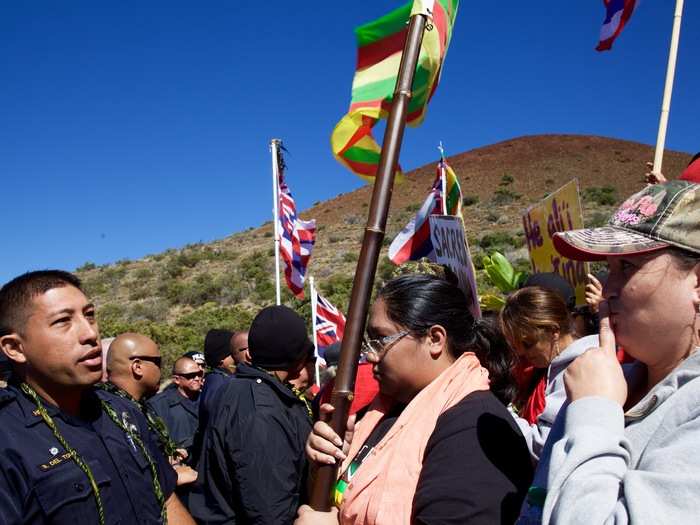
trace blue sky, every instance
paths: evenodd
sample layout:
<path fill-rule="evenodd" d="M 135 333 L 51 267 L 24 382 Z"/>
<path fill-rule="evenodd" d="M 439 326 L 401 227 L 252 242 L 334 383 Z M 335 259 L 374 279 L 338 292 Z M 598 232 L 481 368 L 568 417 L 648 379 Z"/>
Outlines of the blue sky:
<path fill-rule="evenodd" d="M 0 283 L 27 270 L 50 267 L 72 269 L 87 261 L 102 263 L 142 256 L 189 243 L 216 239 L 268 220 L 271 214 L 269 138 L 281 137 L 290 151 L 288 180 L 300 209 L 358 187 L 363 183 L 335 162 L 329 149 L 329 133 L 348 107 L 355 56 L 353 28 L 401 4 L 395 1 L 331 2 L 292 2 L 72 1 L 3 2 L 0 6 L 0 176 L 2 192 Z M 545 133 L 595 134 L 654 144 L 656 135 L 675 2 L 644 0 L 610 53 L 594 52 L 604 12 L 602 1 L 550 2 L 470 2 L 463 0 L 440 86 L 430 106 L 424 126 L 407 131 L 400 161 L 406 170 L 434 161 L 439 139 L 452 154 L 522 135 Z M 700 18 L 700 4 L 686 3 L 666 148 L 697 152 L 700 31 L 694 25 Z"/>

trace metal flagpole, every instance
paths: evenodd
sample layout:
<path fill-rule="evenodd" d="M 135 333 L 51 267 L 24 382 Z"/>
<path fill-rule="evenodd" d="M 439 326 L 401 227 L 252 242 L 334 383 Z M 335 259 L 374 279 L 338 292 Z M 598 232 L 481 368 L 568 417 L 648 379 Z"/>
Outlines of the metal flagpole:
<path fill-rule="evenodd" d="M 272 155 L 273 200 L 273 214 L 274 236 L 275 270 L 276 305 L 281 305 L 280 275 L 279 248 L 280 241 L 279 226 L 279 148 L 281 143 L 281 139 L 272 139 L 270 142 L 270 148 Z"/>
<path fill-rule="evenodd" d="M 398 159 L 403 137 L 413 81 L 426 23 L 431 14 L 432 0 L 424 1 L 423 10 L 411 16 L 390 111 L 387 121 L 376 178 L 374 183 L 368 216 L 353 283 L 338 368 L 330 401 L 334 408 L 330 424 L 337 435 L 344 436 L 348 416 L 354 393 L 355 380 L 363 335 L 373 283 L 386 226 Z M 336 480 L 338 464 L 318 466 L 309 504 L 316 511 L 329 511 L 331 503 L 331 490 Z"/>
<path fill-rule="evenodd" d="M 656 175 L 661 173 L 663 155 L 666 136 L 675 71 L 681 24 L 682 15 L 684 0 L 676 0 L 674 18 L 666 77 L 658 132 L 652 173 Z"/>
<path fill-rule="evenodd" d="M 443 215 L 447 215 L 447 199 L 446 182 L 446 178 L 444 164 L 444 150 L 442 142 L 440 140 L 438 148 L 441 156 L 440 165 L 441 186 L 442 192 L 442 211 Z"/>
<path fill-rule="evenodd" d="M 316 320 L 317 301 L 317 297 L 314 280 L 314 276 L 309 276 L 309 281 L 311 296 L 311 313 L 312 321 L 313 339 L 315 355 L 315 382 L 317 386 L 320 386 L 320 380 L 319 359 L 317 335 Z"/>

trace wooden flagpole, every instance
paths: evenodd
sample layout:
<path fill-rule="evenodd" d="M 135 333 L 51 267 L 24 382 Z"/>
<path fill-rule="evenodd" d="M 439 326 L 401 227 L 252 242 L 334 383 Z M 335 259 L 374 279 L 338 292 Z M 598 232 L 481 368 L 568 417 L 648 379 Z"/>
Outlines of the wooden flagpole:
<path fill-rule="evenodd" d="M 367 313 L 379 256 L 385 231 L 397 165 L 405 127 L 414 76 L 425 28 L 433 2 L 424 2 L 424 10 L 411 16 L 393 97 L 393 101 L 387 123 L 365 231 L 353 283 L 346 324 L 337 373 L 331 398 L 334 409 L 330 425 L 338 435 L 344 436 L 349 410 L 354 394 L 355 379 Z M 338 465 L 324 465 L 318 467 L 310 499 L 311 508 L 320 511 L 329 511 L 331 503 L 331 491 L 336 479 Z"/>
<path fill-rule="evenodd" d="M 279 148 L 281 144 L 281 139 L 272 139 L 270 142 L 270 148 L 272 155 L 273 202 L 273 216 L 274 238 L 275 270 L 276 305 L 281 305 L 280 270 L 280 245 L 279 222 Z"/>
<path fill-rule="evenodd" d="M 675 72 L 684 0 L 676 0 L 674 18 L 668 62 L 658 131 L 652 173 L 658 176 L 661 172 L 663 156 L 665 145 L 666 136 Z"/>

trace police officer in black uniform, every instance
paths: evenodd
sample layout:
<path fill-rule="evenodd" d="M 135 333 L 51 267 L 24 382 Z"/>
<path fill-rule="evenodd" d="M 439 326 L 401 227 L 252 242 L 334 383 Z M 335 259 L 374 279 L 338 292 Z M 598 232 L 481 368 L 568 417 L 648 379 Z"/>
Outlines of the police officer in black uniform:
<path fill-rule="evenodd" d="M 173 365 L 172 376 L 173 382 L 160 393 L 147 400 L 147 406 L 151 409 L 165 422 L 169 435 L 178 448 L 184 449 L 190 453 L 198 426 L 199 414 L 199 396 L 201 391 L 204 373 L 201 367 L 192 358 L 183 356 L 177 359 Z"/>
<path fill-rule="evenodd" d="M 12 361 L 13 373 L 7 389 L 0 391 L 0 524 L 145 523 L 193 524 L 192 519 L 174 494 L 176 475 L 150 435 L 143 415 L 124 399 L 94 389 L 102 374 L 102 356 L 94 306 L 82 292 L 80 281 L 70 273 L 52 270 L 24 274 L 0 288 L 0 349 Z"/>
<path fill-rule="evenodd" d="M 272 306 L 264 309 L 257 315 L 250 328 L 249 340 L 252 365 L 238 364 L 234 380 L 224 383 L 215 399 L 208 426 L 204 431 L 203 447 L 198 466 L 198 476 L 189 499 L 189 509 L 201 525 L 224 523 L 230 524 L 291 525 L 302 497 L 306 466 L 305 443 L 311 428 L 311 420 L 304 402 L 295 395 L 289 382 L 297 377 L 313 352 L 313 345 L 308 338 L 304 321 L 292 310 L 284 306 Z"/>

